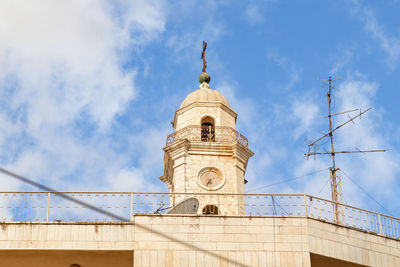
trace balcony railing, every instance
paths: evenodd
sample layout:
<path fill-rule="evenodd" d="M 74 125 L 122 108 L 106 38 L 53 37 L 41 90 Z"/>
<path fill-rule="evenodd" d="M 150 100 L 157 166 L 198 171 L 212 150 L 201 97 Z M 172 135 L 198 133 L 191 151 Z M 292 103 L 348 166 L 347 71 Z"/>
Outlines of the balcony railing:
<path fill-rule="evenodd" d="M 148 193 L 126 192 L 0 192 L 0 222 L 107 222 L 130 221 L 137 214 L 159 214 L 159 216 L 170 216 L 167 214 L 196 214 L 189 204 L 186 211 L 184 205 L 172 212 L 171 208 L 184 199 L 189 200 L 197 199 L 195 203 L 200 203 L 200 208 L 197 214 L 201 213 L 202 202 L 218 206 L 218 215 L 225 216 L 235 215 L 251 217 L 275 216 L 286 217 L 306 217 L 337 224 L 393 238 L 400 239 L 400 219 L 347 205 L 336 204 L 331 201 L 307 195 L 293 194 L 228 194 L 204 193 L 200 194 L 182 193 Z M 340 218 L 335 217 L 335 205 L 339 205 L 340 213 Z"/>
<path fill-rule="evenodd" d="M 219 126 L 188 126 L 171 134 L 167 136 L 167 140 L 166 145 L 168 146 L 176 143 L 179 141 L 186 139 L 190 141 L 194 141 L 225 142 L 232 142 L 237 141 L 243 145 L 248 149 L 248 139 L 244 136 L 231 127 Z"/>

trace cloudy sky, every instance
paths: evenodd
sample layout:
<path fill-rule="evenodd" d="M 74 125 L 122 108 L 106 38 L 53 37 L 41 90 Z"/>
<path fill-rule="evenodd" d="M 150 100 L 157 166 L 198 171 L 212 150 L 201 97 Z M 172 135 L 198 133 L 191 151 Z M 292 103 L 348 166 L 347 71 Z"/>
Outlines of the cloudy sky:
<path fill-rule="evenodd" d="M 338 150 L 391 148 L 390 152 L 339 156 L 336 165 L 342 169 L 344 202 L 400 217 L 400 154 L 400 107 L 398 103 L 400 76 L 400 24 L 398 17 L 400 2 L 395 0 L 381 1 L 290 1 L 278 0 L 256 1 L 110 1 L 88 0 L 64 1 L 50 0 L 32 1 L 0 0 L 0 166 L 62 191 L 86 190 L 117 191 L 167 191 L 166 186 L 157 179 L 163 174 L 163 148 L 167 135 L 173 131 L 170 123 L 176 110 L 187 94 L 198 88 L 197 78 L 203 68 L 200 58 L 203 39 L 208 42 L 207 54 L 208 72 L 212 78 L 210 86 L 224 94 L 238 115 L 237 129 L 248 138 L 255 155 L 248 164 L 246 191 L 250 193 L 303 193 L 330 198 L 329 173 L 330 157 L 322 157 L 307 160 L 303 154 L 308 151 L 305 139 L 314 139 L 328 130 L 326 88 L 318 79 L 330 75 L 342 78 L 334 85 L 333 113 L 355 108 L 373 108 L 366 115 L 336 132 L 335 141 Z M 0 175 L 0 190 L 36 190 L 4 175 Z M 334 124 L 342 123 L 347 117 L 335 117 Z M 286 183 L 279 182 L 296 178 Z"/>

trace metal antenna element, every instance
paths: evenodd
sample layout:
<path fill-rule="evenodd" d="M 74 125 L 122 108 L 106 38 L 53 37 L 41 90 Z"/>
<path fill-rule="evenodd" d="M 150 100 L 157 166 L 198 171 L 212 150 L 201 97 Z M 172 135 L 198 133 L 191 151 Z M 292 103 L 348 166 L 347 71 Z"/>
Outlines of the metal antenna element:
<path fill-rule="evenodd" d="M 336 162 L 335 155 L 338 154 L 357 153 L 378 152 L 384 152 L 387 150 L 361 150 L 357 148 L 353 151 L 335 151 L 334 146 L 334 140 L 333 133 L 340 128 L 350 122 L 354 123 L 354 119 L 360 117 L 361 120 L 361 115 L 371 110 L 371 107 L 361 112 L 361 109 L 354 109 L 338 113 L 332 114 L 331 99 L 332 101 L 332 90 L 334 89 L 333 82 L 341 79 L 329 76 L 327 79 L 321 79 L 321 82 L 328 82 L 328 89 L 327 93 L 328 105 L 328 115 L 326 116 L 329 120 L 329 132 L 324 134 L 320 137 L 312 141 L 307 140 L 308 146 L 308 153 L 303 154 L 307 157 L 308 160 L 309 156 L 324 155 L 329 155 L 332 160 L 332 165 L 329 169 L 330 173 L 331 188 L 332 200 L 334 203 L 333 210 L 336 222 L 340 223 L 340 214 L 343 218 L 344 215 L 343 210 L 340 209 L 339 204 L 343 204 L 343 197 L 341 184 L 340 169 L 336 167 Z M 319 147 L 317 143 L 329 136 L 330 142 L 330 151 L 321 152 L 317 152 Z M 332 127 L 332 117 L 345 114 L 350 118 L 348 120 L 336 127 Z M 352 117 L 347 114 L 354 112 L 359 110 L 359 114 Z"/>
<path fill-rule="evenodd" d="M 203 65 L 202 72 L 206 72 L 207 64 L 205 58 L 205 51 L 207 47 L 207 42 L 203 41 L 203 50 L 201 56 L 202 61 L 203 59 Z"/>

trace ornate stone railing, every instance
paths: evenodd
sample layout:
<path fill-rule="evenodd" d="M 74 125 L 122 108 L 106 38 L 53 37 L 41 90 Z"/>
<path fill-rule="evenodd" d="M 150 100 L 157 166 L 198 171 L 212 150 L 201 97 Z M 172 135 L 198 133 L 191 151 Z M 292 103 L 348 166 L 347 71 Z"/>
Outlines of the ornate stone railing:
<path fill-rule="evenodd" d="M 231 127 L 217 126 L 188 126 L 171 134 L 167 136 L 166 146 L 168 146 L 176 143 L 179 141 L 186 139 L 190 141 L 217 142 L 232 142 L 237 141 L 248 149 L 248 139 L 244 136 Z"/>
<path fill-rule="evenodd" d="M 182 214 L 182 216 L 194 216 L 192 210 L 193 206 L 189 205 L 183 206 L 179 204 L 182 199 L 199 199 L 200 207 L 197 213 L 201 214 L 202 202 L 220 205 L 221 211 L 217 216 L 240 216 L 251 217 L 258 216 L 305 217 L 327 222 L 400 240 L 400 219 L 390 216 L 342 204 L 336 204 L 331 201 L 303 194 L 234 194 L 212 193 L 154 193 L 132 192 L 0 192 L 0 223 L 21 222 L 125 222 L 132 221 L 135 215 L 147 215 L 168 216 L 168 214 Z M 336 217 L 335 210 L 336 205 L 340 211 L 340 216 Z M 170 212 L 173 207 L 175 212 Z"/>

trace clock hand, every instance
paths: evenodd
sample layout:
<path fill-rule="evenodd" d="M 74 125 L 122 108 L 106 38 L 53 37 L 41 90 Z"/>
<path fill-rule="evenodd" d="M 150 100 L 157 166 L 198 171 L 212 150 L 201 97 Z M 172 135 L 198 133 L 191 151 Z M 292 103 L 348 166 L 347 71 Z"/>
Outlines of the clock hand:
<path fill-rule="evenodd" d="M 207 186 L 212 185 L 212 182 L 211 177 L 207 183 Z"/>

